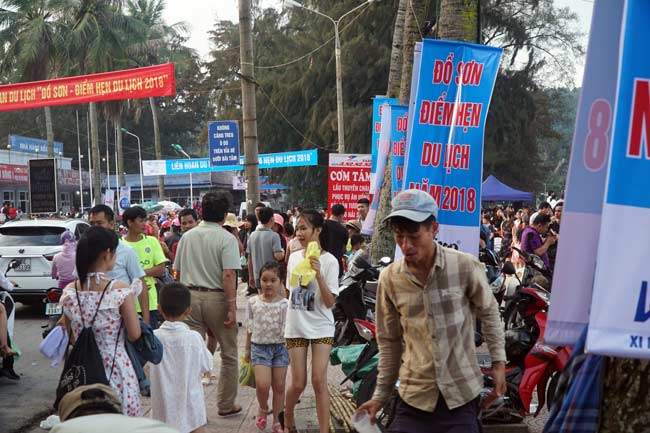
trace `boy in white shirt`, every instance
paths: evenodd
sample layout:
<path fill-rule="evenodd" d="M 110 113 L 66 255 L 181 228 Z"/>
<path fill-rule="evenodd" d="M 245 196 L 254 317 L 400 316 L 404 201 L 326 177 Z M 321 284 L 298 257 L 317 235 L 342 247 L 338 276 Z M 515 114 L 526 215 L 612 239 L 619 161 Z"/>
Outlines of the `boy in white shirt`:
<path fill-rule="evenodd" d="M 206 410 L 201 376 L 212 369 L 213 357 L 206 347 L 203 339 L 198 332 L 192 331 L 184 321 L 191 312 L 191 294 L 187 287 L 179 283 L 169 283 L 161 289 L 159 297 L 159 311 L 166 321 L 154 333 L 162 343 L 164 351 L 162 361 L 157 365 L 151 365 L 150 374 L 152 396 L 151 400 L 152 418 L 162 421 L 184 433 L 200 433 L 207 422 Z"/>

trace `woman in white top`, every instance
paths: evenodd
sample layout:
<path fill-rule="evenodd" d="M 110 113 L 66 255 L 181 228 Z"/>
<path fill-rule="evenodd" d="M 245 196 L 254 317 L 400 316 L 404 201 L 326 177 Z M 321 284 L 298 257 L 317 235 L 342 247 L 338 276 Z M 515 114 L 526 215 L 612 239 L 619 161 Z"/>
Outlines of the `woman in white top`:
<path fill-rule="evenodd" d="M 307 352 L 310 345 L 312 352 L 312 375 L 311 380 L 315 394 L 320 433 L 329 432 L 330 413 L 329 408 L 329 395 L 327 385 L 327 369 L 335 328 L 332 311 L 338 291 L 338 262 L 333 255 L 323 250 L 326 238 L 324 219 L 316 210 L 306 210 L 301 213 L 296 226 L 296 237 L 305 249 L 292 253 L 289 259 L 287 273 L 287 287 L 291 289 L 285 331 L 286 342 L 290 357 L 291 382 L 287 390 L 285 406 L 285 425 L 290 433 L 295 432 L 294 408 L 306 386 L 307 364 Z M 295 288 L 290 285 L 292 271 L 305 257 L 307 245 L 311 242 L 317 242 L 321 249 L 320 258 L 310 258 L 311 267 L 316 273 L 316 277 L 307 283 L 299 280 Z"/>

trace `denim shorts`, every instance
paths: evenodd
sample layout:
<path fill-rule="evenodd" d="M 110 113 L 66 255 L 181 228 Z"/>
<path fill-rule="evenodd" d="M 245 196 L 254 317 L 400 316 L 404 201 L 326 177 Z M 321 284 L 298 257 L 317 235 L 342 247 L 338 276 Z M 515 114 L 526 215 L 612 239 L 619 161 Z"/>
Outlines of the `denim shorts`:
<path fill-rule="evenodd" d="M 251 343 L 251 360 L 253 365 L 260 365 L 268 367 L 287 367 L 289 364 L 289 357 L 287 349 L 284 343 L 266 344 L 261 344 Z"/>

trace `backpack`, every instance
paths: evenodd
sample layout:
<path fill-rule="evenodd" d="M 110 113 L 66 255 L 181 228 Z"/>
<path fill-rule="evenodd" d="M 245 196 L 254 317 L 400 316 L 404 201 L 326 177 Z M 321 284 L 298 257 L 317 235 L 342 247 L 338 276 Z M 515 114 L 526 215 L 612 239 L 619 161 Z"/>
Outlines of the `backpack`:
<path fill-rule="evenodd" d="M 86 328 L 83 318 L 83 313 L 78 292 L 75 285 L 75 291 L 79 306 L 83 328 L 67 357 L 60 377 L 56 392 L 56 397 L 53 408 L 57 409 L 60 401 L 67 393 L 80 386 L 98 383 L 110 386 L 104 368 L 101 354 L 98 348 L 95 336 L 93 330 L 93 326 L 102 302 L 105 293 L 112 281 L 110 281 L 103 290 L 90 326 Z M 122 327 L 122 322 L 118 333 L 112 367 L 108 377 L 111 378 L 115 363 L 115 359 L 117 348 L 117 343 Z"/>

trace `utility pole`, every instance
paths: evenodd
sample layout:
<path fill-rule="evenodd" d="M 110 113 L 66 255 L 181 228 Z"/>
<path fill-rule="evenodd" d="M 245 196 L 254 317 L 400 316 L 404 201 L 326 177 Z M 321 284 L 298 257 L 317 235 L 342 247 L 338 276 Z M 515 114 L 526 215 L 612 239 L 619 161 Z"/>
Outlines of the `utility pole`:
<path fill-rule="evenodd" d="M 239 0 L 240 59 L 241 67 L 242 104 L 243 124 L 243 134 L 245 162 L 247 214 L 252 214 L 256 203 L 260 201 L 259 182 L 259 166 L 257 133 L 255 87 L 253 59 L 251 0 Z"/>

